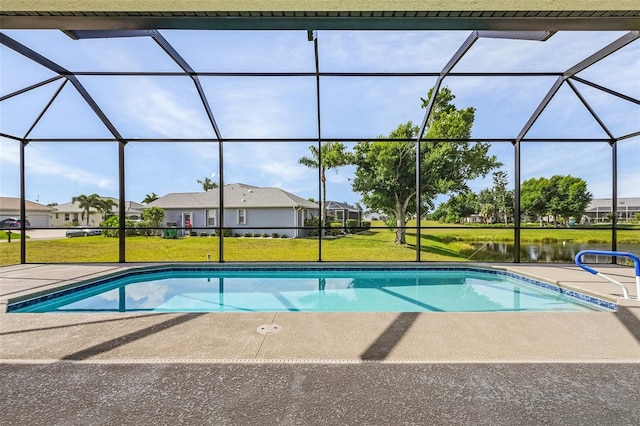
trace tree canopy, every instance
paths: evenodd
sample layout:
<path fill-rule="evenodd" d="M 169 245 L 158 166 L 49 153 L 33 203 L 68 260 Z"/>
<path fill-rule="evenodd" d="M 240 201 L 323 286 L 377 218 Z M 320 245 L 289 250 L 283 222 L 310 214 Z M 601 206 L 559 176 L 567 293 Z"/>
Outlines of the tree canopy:
<path fill-rule="evenodd" d="M 571 217 L 579 219 L 583 216 L 589 204 L 593 198 L 592 194 L 587 190 L 587 183 L 583 179 L 569 175 L 555 175 L 550 178 L 532 178 L 521 183 L 521 211 L 533 218 L 538 218 L 542 226 L 544 215 L 551 215 L 555 226 L 557 226 L 557 219 L 562 218 L 568 227 Z"/>
<path fill-rule="evenodd" d="M 453 103 L 454 96 L 449 88 L 443 88 L 438 94 L 431 114 L 427 123 L 426 138 L 435 139 L 422 142 L 420 146 L 420 189 L 421 203 L 432 208 L 435 196 L 442 194 L 463 192 L 468 189 L 466 182 L 480 176 L 484 176 L 492 169 L 501 165 L 494 156 L 488 156 L 489 143 L 445 142 L 436 139 L 464 139 L 470 137 L 475 113 L 475 108 L 457 109 Z M 399 141 L 371 141 L 359 142 L 355 145 L 353 163 L 357 166 L 352 184 L 354 191 L 361 193 L 363 203 L 373 210 L 380 211 L 395 218 L 397 228 L 395 243 L 406 244 L 404 225 L 416 210 L 416 146 L 419 128 L 410 121 L 399 125 L 387 136 L 378 139 L 399 139 Z M 422 99 L 425 108 L 434 92 L 432 88 L 426 99 Z"/>

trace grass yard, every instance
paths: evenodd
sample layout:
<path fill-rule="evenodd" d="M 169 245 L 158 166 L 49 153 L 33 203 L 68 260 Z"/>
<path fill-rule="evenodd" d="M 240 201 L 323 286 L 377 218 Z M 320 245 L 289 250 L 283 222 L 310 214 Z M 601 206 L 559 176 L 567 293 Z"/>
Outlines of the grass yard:
<path fill-rule="evenodd" d="M 435 222 L 423 222 L 421 242 L 421 260 L 426 261 L 464 261 L 471 258 L 475 261 L 512 261 L 512 255 L 493 252 L 477 253 L 477 243 L 494 242 L 513 243 L 513 229 L 444 226 Z M 386 228 L 373 228 L 366 232 L 334 239 L 322 239 L 322 261 L 415 261 L 415 232 L 407 231 L 407 245 L 402 246 L 394 244 L 395 232 Z M 219 261 L 219 239 L 215 237 L 190 237 L 178 239 L 164 239 L 157 237 L 136 237 L 126 238 L 126 262 L 161 262 L 206 261 L 208 256 L 213 261 Z M 27 240 L 27 263 L 118 262 L 119 239 L 94 236 L 82 238 L 47 240 Z M 318 239 L 242 238 L 224 238 L 224 261 L 263 261 L 318 261 Z M 538 229 L 522 229 L 522 243 L 564 241 L 582 243 L 609 243 L 611 239 L 611 230 L 575 228 L 567 229 L 542 228 Z M 0 243 L 0 266 L 20 263 L 20 243 L 18 239 L 10 243 Z M 618 242 L 628 244 L 640 244 L 640 229 L 618 230 Z"/>

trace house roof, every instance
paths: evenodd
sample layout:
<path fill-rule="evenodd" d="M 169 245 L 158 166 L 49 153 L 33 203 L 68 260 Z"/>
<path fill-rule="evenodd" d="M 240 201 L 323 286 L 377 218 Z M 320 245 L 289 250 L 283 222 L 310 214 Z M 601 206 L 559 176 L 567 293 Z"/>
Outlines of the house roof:
<path fill-rule="evenodd" d="M 618 210 L 624 210 L 625 208 L 632 209 L 640 209 L 640 197 L 618 197 Z M 595 211 L 598 209 L 611 209 L 612 203 L 612 198 L 594 198 L 591 202 L 585 211 Z"/>
<path fill-rule="evenodd" d="M 20 198 L 14 197 L 0 197 L 0 211 L 11 211 L 20 212 Z M 37 203 L 25 200 L 25 207 L 27 212 L 50 212 L 53 210 L 52 207 L 47 206 Z"/>
<path fill-rule="evenodd" d="M 235 183 L 224 186 L 224 208 L 289 208 L 300 207 L 310 209 L 317 209 L 319 205 L 276 187 L 263 188 L 239 183 Z M 219 208 L 219 187 L 206 192 L 182 193 L 170 193 L 148 204 L 147 207 L 176 208 Z"/>
<path fill-rule="evenodd" d="M 83 209 L 80 208 L 78 203 L 69 202 L 54 206 L 53 205 L 53 210 L 57 212 L 72 213 L 82 213 Z M 127 214 L 136 213 L 140 213 L 146 208 L 145 205 L 131 201 L 125 201 L 125 211 Z M 118 199 L 111 197 L 99 197 L 102 199 L 109 199 L 116 203 L 116 206 L 113 207 L 113 211 L 117 211 L 118 207 Z"/>
<path fill-rule="evenodd" d="M 329 201 L 327 201 L 327 209 L 341 209 L 353 211 L 357 211 L 359 210 L 355 207 L 345 202 Z"/>

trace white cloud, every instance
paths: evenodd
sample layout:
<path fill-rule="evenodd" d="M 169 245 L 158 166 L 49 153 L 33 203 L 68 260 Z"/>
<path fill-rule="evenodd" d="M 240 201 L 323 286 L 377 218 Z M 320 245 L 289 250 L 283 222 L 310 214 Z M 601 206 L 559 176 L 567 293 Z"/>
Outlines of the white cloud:
<path fill-rule="evenodd" d="M 38 176 L 49 179 L 54 178 L 62 178 L 62 180 L 82 186 L 89 186 L 101 189 L 111 189 L 115 188 L 115 176 L 104 176 L 89 170 L 72 165 L 63 162 L 63 160 L 44 147 L 35 148 L 28 145 L 25 150 L 25 155 L 29 159 L 26 162 L 26 173 L 32 177 Z M 0 158 L 0 163 L 5 164 L 15 165 L 19 164 L 19 147 L 17 143 L 1 143 Z M 90 164 L 87 167 L 94 169 Z"/>
<path fill-rule="evenodd" d="M 155 136 L 167 138 L 212 138 L 216 136 L 206 118 L 203 106 L 192 84 L 183 87 L 184 81 L 170 87 L 161 85 L 151 79 L 143 78 L 144 79 L 123 80 L 119 88 L 126 96 L 109 98 L 111 102 L 115 101 L 124 109 L 124 113 L 132 119 L 134 129 L 128 132 L 139 132 L 139 137 L 148 137 L 149 132 Z M 138 127 L 146 127 L 146 131 Z M 178 91 L 185 88 L 183 92 Z"/>
<path fill-rule="evenodd" d="M 364 71 L 440 71 L 449 59 L 468 36 L 469 31 L 410 32 L 392 31 L 323 31 L 319 33 L 320 65 L 322 71 L 349 70 Z"/>

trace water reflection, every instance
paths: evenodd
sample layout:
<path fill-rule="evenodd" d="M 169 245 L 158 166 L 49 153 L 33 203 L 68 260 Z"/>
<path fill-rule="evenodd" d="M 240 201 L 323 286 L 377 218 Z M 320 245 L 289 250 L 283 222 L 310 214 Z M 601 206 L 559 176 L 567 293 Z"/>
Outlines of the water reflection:
<path fill-rule="evenodd" d="M 566 242 L 548 243 L 543 243 L 522 243 L 520 247 L 520 258 L 522 262 L 573 262 L 577 253 L 583 250 L 602 250 L 607 251 L 611 250 L 611 244 L 583 243 Z M 479 255 L 483 252 L 488 254 L 497 253 L 501 255 L 514 257 L 515 251 L 515 246 L 511 243 L 480 243 L 474 246 L 479 250 Z M 583 256 L 584 262 L 597 263 L 611 263 L 611 256 L 590 255 Z M 624 251 L 634 253 L 640 253 L 640 244 L 618 244 L 617 251 Z M 481 256 L 473 256 L 476 260 L 481 259 Z"/>

